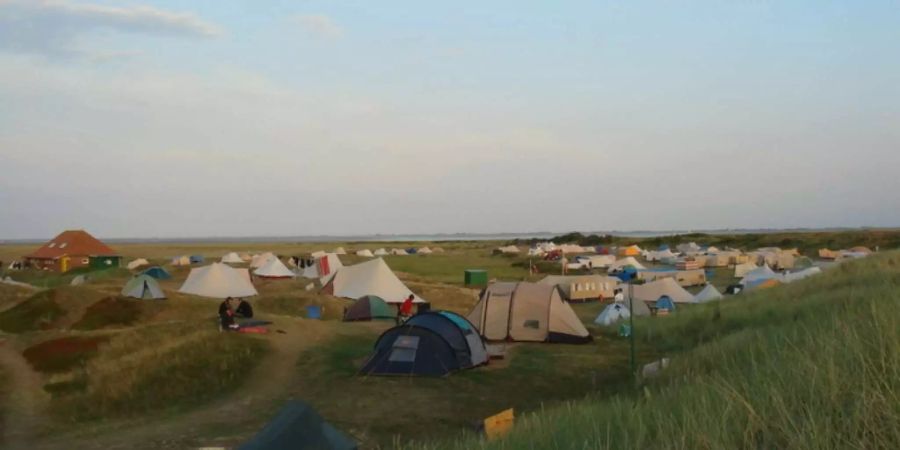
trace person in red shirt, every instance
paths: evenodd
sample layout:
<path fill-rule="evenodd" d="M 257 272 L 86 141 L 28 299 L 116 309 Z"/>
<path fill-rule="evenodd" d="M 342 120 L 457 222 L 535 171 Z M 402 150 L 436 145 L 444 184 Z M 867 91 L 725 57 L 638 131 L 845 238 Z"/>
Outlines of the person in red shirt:
<path fill-rule="evenodd" d="M 410 294 L 407 299 L 404 300 L 399 309 L 398 320 L 397 318 L 398 324 L 403 322 L 412 316 L 414 298 L 414 294 Z"/>

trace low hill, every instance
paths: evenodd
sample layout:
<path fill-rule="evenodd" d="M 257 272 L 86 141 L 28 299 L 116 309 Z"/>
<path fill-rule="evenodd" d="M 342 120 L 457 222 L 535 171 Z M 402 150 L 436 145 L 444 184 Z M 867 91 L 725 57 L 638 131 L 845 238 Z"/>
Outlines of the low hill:
<path fill-rule="evenodd" d="M 781 448 L 804 449 L 850 448 L 900 448 L 900 253 L 891 252 L 841 265 L 817 278 L 679 312 L 665 321 L 638 321 L 636 328 L 641 346 L 650 346 L 671 358 L 673 364 L 659 377 L 610 398 L 588 398 L 523 417 L 507 438 L 489 443 L 471 435 L 456 440 L 412 447 L 423 449 L 586 449 L 652 448 L 656 449 Z"/>

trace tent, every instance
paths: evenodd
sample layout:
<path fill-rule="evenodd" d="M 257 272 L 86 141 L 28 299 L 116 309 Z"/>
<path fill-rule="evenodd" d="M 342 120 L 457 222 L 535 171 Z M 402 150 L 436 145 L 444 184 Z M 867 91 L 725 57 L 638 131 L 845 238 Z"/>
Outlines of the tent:
<path fill-rule="evenodd" d="M 636 245 L 632 245 L 627 247 L 621 248 L 619 250 L 619 256 L 639 256 L 641 253 L 641 249 Z"/>
<path fill-rule="evenodd" d="M 241 259 L 245 262 L 248 262 L 252 260 L 252 256 L 248 253 L 244 252 L 239 255 Z"/>
<path fill-rule="evenodd" d="M 403 324 L 385 331 L 376 342 L 374 351 L 360 371 L 363 375 L 443 376 L 455 371 L 472 368 L 487 363 L 488 355 L 484 342 L 474 326 L 462 316 L 448 311 L 428 311 L 413 316 Z"/>
<path fill-rule="evenodd" d="M 431 252 L 433 251 L 429 248 L 427 247 L 423 247 L 418 249 L 417 250 L 416 254 L 425 255 L 433 253 Z"/>
<path fill-rule="evenodd" d="M 666 296 L 676 303 L 696 303 L 694 296 L 687 291 L 682 287 L 672 278 L 664 278 L 655 281 L 640 285 L 634 285 L 630 287 L 633 291 L 635 300 L 650 302 L 658 301 L 662 296 Z M 628 288 L 623 291 L 627 294 Z"/>
<path fill-rule="evenodd" d="M 270 252 L 266 252 L 266 253 L 254 255 L 251 260 L 250 264 L 250 268 L 258 268 L 264 266 L 269 263 L 273 259 L 277 259 L 277 256 Z"/>
<path fill-rule="evenodd" d="M 358 299 L 349 307 L 345 309 L 343 319 L 345 321 L 367 321 L 375 319 L 387 319 L 394 320 L 397 316 L 397 310 L 388 305 L 384 300 L 379 297 L 372 295 L 366 295 Z"/>
<path fill-rule="evenodd" d="M 647 268 L 642 265 L 632 256 L 629 256 L 622 259 L 616 261 L 612 264 L 609 265 L 608 271 L 610 273 L 623 268 L 630 265 L 631 266 L 638 270 L 644 270 Z"/>
<path fill-rule="evenodd" d="M 245 262 L 238 254 L 234 252 L 230 252 L 222 257 L 221 260 L 222 263 L 226 263 L 239 264 Z"/>
<path fill-rule="evenodd" d="M 862 246 L 856 246 L 849 249 L 847 250 L 852 253 L 856 253 L 871 254 L 872 250 L 866 247 Z"/>
<path fill-rule="evenodd" d="M 359 447 L 352 439 L 326 422 L 306 403 L 291 399 L 265 427 L 250 440 L 239 446 L 237 450 L 276 450 L 293 449 L 338 450 L 355 450 Z"/>
<path fill-rule="evenodd" d="M 406 250 L 397 248 L 395 248 L 391 250 L 390 254 L 396 256 L 405 256 L 409 254 Z"/>
<path fill-rule="evenodd" d="M 734 284 L 728 286 L 725 291 L 725 294 L 734 295 L 738 294 L 744 290 L 744 286 L 740 284 Z"/>
<path fill-rule="evenodd" d="M 813 261 L 809 258 L 804 256 L 800 256 L 795 259 L 794 269 L 805 269 L 813 267 L 814 265 Z"/>
<path fill-rule="evenodd" d="M 744 283 L 745 288 L 749 290 L 752 289 L 762 289 L 769 288 L 777 286 L 781 284 L 780 280 L 776 278 L 768 278 L 766 279 L 758 279 L 750 281 Z"/>
<path fill-rule="evenodd" d="M 779 275 L 773 271 L 766 265 L 764 265 L 745 274 L 745 275 L 741 281 L 741 284 L 747 285 L 758 281 L 771 279 L 775 279 L 779 277 Z"/>
<path fill-rule="evenodd" d="M 328 253 L 323 250 L 319 250 L 319 251 L 312 252 L 310 256 L 313 258 L 318 258 L 326 255 Z"/>
<path fill-rule="evenodd" d="M 345 255 L 347 254 L 346 250 L 342 247 L 336 247 L 338 248 L 334 249 L 332 253 L 339 255 Z"/>
<path fill-rule="evenodd" d="M 697 244 L 693 242 L 688 243 L 680 244 L 676 246 L 677 251 L 684 254 L 697 253 L 701 251 L 701 247 L 697 245 Z"/>
<path fill-rule="evenodd" d="M 166 298 L 156 279 L 148 275 L 137 275 L 127 282 L 120 295 L 141 299 L 162 299 Z"/>
<path fill-rule="evenodd" d="M 655 303 L 655 307 L 659 310 L 663 310 L 674 311 L 676 307 L 675 306 L 675 302 L 669 296 L 663 295 Z"/>
<path fill-rule="evenodd" d="M 591 336 L 569 305 L 563 301 L 558 288 L 552 285 L 524 282 L 500 282 L 489 285 L 482 293 L 479 301 L 467 317 L 480 331 L 486 340 L 505 340 L 522 341 L 583 343 L 591 341 Z"/>
<path fill-rule="evenodd" d="M 409 295 L 413 293 L 415 303 L 426 303 L 423 299 L 417 296 L 404 285 L 390 269 L 383 259 L 379 258 L 350 266 L 346 266 L 338 270 L 322 289 L 322 292 L 338 297 L 356 299 L 366 295 L 376 295 L 388 303 L 402 303 Z"/>
<path fill-rule="evenodd" d="M 615 294 L 614 292 L 620 280 L 614 277 L 598 275 L 570 276 L 551 275 L 544 278 L 538 282 L 540 284 L 556 286 L 560 289 L 563 299 L 569 301 L 574 301 L 597 300 L 603 298 L 612 298 Z"/>
<path fill-rule="evenodd" d="M 413 247 L 411 247 L 404 250 L 409 255 L 417 254 L 417 249 Z"/>
<path fill-rule="evenodd" d="M 388 252 L 383 248 L 378 248 L 380 249 L 376 249 L 373 253 L 374 256 L 384 256 L 388 255 Z"/>
<path fill-rule="evenodd" d="M 161 267 L 157 266 L 154 266 L 144 270 L 141 274 L 150 276 L 158 280 L 162 280 L 171 279 L 171 275 L 167 271 Z"/>
<path fill-rule="evenodd" d="M 126 267 L 130 270 L 133 270 L 146 265 L 149 265 L 149 261 L 143 258 L 138 258 L 128 263 Z"/>
<path fill-rule="evenodd" d="M 742 278 L 751 272 L 759 268 L 754 262 L 749 261 L 744 263 L 736 265 L 734 271 L 734 278 Z"/>
<path fill-rule="evenodd" d="M 321 278 L 323 284 L 327 283 L 331 276 L 344 266 L 336 253 L 329 253 L 315 259 L 314 263 L 305 267 L 301 275 L 306 278 Z"/>
<path fill-rule="evenodd" d="M 607 326 L 612 324 L 620 320 L 628 319 L 631 315 L 627 306 L 621 303 L 613 303 L 608 305 L 607 305 L 594 321 L 595 324 Z"/>
<path fill-rule="evenodd" d="M 811 267 L 806 269 L 795 272 L 788 273 L 784 274 L 782 278 L 785 283 L 789 283 L 807 278 L 808 277 L 821 273 L 821 269 L 817 267 Z"/>
<path fill-rule="evenodd" d="M 820 259 L 836 259 L 838 256 L 839 252 L 836 252 L 826 248 L 823 248 L 818 250 L 818 254 Z"/>
<path fill-rule="evenodd" d="M 266 264 L 254 270 L 253 274 L 263 278 L 292 278 L 296 275 L 280 261 L 278 258 L 270 258 Z"/>
<path fill-rule="evenodd" d="M 184 283 L 178 292 L 212 298 L 243 297 L 253 296 L 258 294 L 250 280 L 250 276 L 247 269 L 231 267 L 221 263 L 214 263 L 210 265 L 192 269 Z"/>
<path fill-rule="evenodd" d="M 517 254 L 521 251 L 520 250 L 519 248 L 513 245 L 509 245 L 511 246 L 500 247 L 495 249 L 493 253 L 498 254 Z"/>
<path fill-rule="evenodd" d="M 356 256 L 366 257 L 370 258 L 374 256 L 371 250 L 367 249 L 363 249 L 356 252 Z"/>
<path fill-rule="evenodd" d="M 171 264 L 174 266 L 187 266 L 191 265 L 191 261 L 189 256 L 180 256 L 172 259 Z"/>
<path fill-rule="evenodd" d="M 83 274 L 75 276 L 71 281 L 70 284 L 72 286 L 78 286 L 82 285 L 88 281 L 88 279 L 86 275 Z"/>
<path fill-rule="evenodd" d="M 189 257 L 191 265 L 192 264 L 198 264 L 202 263 L 206 260 L 205 259 L 203 255 L 192 255 Z"/>
<path fill-rule="evenodd" d="M 700 292 L 695 295 L 695 299 L 697 303 L 702 303 L 710 301 L 718 300 L 722 299 L 722 294 L 711 284 L 707 284 Z"/>
<path fill-rule="evenodd" d="M 603 268 L 615 263 L 616 259 L 614 255 L 592 255 L 588 256 L 581 256 L 578 258 L 587 259 L 590 268 Z"/>

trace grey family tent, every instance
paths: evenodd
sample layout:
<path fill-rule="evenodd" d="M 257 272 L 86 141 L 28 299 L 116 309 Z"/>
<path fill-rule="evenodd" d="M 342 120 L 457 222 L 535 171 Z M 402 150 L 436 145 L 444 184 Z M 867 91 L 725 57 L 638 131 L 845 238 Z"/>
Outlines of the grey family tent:
<path fill-rule="evenodd" d="M 368 321 L 378 319 L 395 319 L 398 313 L 397 309 L 390 306 L 381 298 L 373 295 L 362 296 L 344 311 L 343 321 Z"/>
<path fill-rule="evenodd" d="M 121 293 L 123 296 L 141 299 L 162 299 L 166 298 L 156 279 L 148 275 L 139 275 L 134 277 L 126 284 Z"/>
<path fill-rule="evenodd" d="M 478 328 L 485 339 L 492 341 L 503 340 L 541 342 L 585 343 L 591 340 L 590 334 L 568 304 L 562 300 L 561 294 L 556 286 L 525 282 L 498 282 L 490 285 L 483 291 L 478 302 L 467 317 Z"/>
<path fill-rule="evenodd" d="M 250 440 L 237 448 L 240 450 L 354 450 L 359 447 L 352 439 L 328 423 L 307 404 L 296 400 L 292 400 L 280 410 L 278 414 L 258 433 Z"/>
<path fill-rule="evenodd" d="M 488 355 L 484 342 L 475 327 L 462 316 L 448 311 L 428 311 L 415 315 L 401 325 L 385 331 L 376 342 L 374 351 L 360 371 L 363 375 L 443 376 L 453 372 L 478 366 L 487 363 Z"/>
<path fill-rule="evenodd" d="M 711 284 L 707 284 L 702 290 L 695 295 L 695 298 L 698 303 L 702 303 L 712 301 L 719 300 L 723 298 L 722 294 Z"/>
<path fill-rule="evenodd" d="M 604 309 L 597 317 L 594 321 L 595 324 L 607 326 L 612 324 L 620 320 L 628 319 L 631 315 L 626 305 L 617 302 L 607 305 Z"/>

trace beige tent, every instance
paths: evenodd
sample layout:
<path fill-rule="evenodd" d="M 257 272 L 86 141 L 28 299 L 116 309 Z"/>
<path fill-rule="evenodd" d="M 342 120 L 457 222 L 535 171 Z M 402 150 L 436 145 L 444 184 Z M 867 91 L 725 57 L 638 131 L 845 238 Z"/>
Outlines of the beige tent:
<path fill-rule="evenodd" d="M 371 250 L 367 249 L 364 249 L 356 251 L 356 256 L 366 257 L 370 258 L 374 256 Z"/>
<path fill-rule="evenodd" d="M 623 268 L 629 265 L 633 266 L 636 270 L 644 270 L 647 268 L 641 264 L 633 257 L 630 256 L 616 261 L 613 264 L 609 265 L 608 271 L 611 273 L 615 271 Z"/>
<path fill-rule="evenodd" d="M 171 264 L 174 266 L 191 266 L 190 257 L 185 255 L 185 256 L 176 257 L 172 259 Z"/>
<path fill-rule="evenodd" d="M 511 246 L 500 247 L 495 249 L 494 252 L 496 254 L 517 254 L 521 251 L 520 250 L 519 248 L 513 245 L 509 245 Z"/>
<path fill-rule="evenodd" d="M 423 255 L 427 255 L 433 253 L 433 252 L 428 246 L 420 248 L 417 250 L 417 254 Z"/>
<path fill-rule="evenodd" d="M 649 282 L 665 278 L 673 278 L 679 285 L 684 287 L 701 285 L 707 282 L 704 269 L 694 269 L 692 270 L 664 270 L 642 271 L 638 273 L 638 278 Z"/>
<path fill-rule="evenodd" d="M 405 249 L 395 248 L 391 250 L 390 254 L 396 256 L 405 256 L 409 254 L 404 250 Z"/>
<path fill-rule="evenodd" d="M 223 263 L 214 263 L 210 265 L 192 269 L 186 280 L 178 292 L 213 298 L 240 297 L 254 296 L 258 294 L 252 283 L 247 269 L 240 268 L 233 268 Z"/>
<path fill-rule="evenodd" d="M 600 275 L 570 276 L 550 275 L 539 281 L 538 284 L 557 286 L 560 290 L 562 295 L 565 300 L 572 301 L 597 300 L 603 298 L 610 298 L 614 297 L 616 288 L 620 282 L 618 278 Z"/>
<path fill-rule="evenodd" d="M 254 270 L 253 273 L 258 276 L 264 278 L 292 278 L 296 275 L 276 257 L 274 258 L 270 258 L 266 264 Z"/>
<path fill-rule="evenodd" d="M 417 296 L 406 286 L 402 283 L 381 258 L 372 260 L 351 266 L 346 266 L 338 270 L 322 289 L 323 293 L 345 298 L 356 299 L 366 295 L 373 295 L 381 298 L 388 303 L 402 303 L 409 295 L 414 294 L 414 303 L 425 303 L 425 300 Z"/>
<path fill-rule="evenodd" d="M 245 262 L 238 254 L 234 252 L 230 252 L 221 258 L 221 262 L 224 263 L 239 264 Z"/>
<path fill-rule="evenodd" d="M 143 258 L 138 258 L 128 263 L 126 267 L 130 270 L 133 270 L 142 266 L 149 265 L 149 261 Z"/>
<path fill-rule="evenodd" d="M 254 255 L 251 260 L 250 264 L 250 268 L 257 268 L 262 267 L 267 264 L 273 259 L 277 259 L 277 256 L 270 252 L 266 252 L 266 253 Z"/>
<path fill-rule="evenodd" d="M 707 284 L 705 288 L 700 291 L 695 297 L 696 302 L 701 303 L 712 301 L 719 300 L 723 298 L 722 294 L 711 284 Z"/>
<path fill-rule="evenodd" d="M 322 278 L 322 284 L 327 283 L 331 276 L 344 267 L 344 265 L 336 253 L 330 253 L 315 259 L 313 264 L 305 267 L 301 275 L 306 278 Z"/>
<path fill-rule="evenodd" d="M 591 336 L 569 305 L 563 301 L 557 288 L 551 285 L 523 282 L 518 283 L 503 282 L 490 284 L 484 291 L 479 301 L 468 315 L 469 319 L 487 340 L 504 340 L 542 342 L 560 342 L 581 343 L 591 341 Z"/>
<path fill-rule="evenodd" d="M 380 249 L 376 249 L 373 253 L 374 256 L 384 256 L 388 255 L 388 252 L 383 248 L 378 248 Z"/>
<path fill-rule="evenodd" d="M 248 262 L 252 260 L 252 256 L 248 253 L 245 252 L 240 254 L 240 258 L 245 262 Z"/>
<path fill-rule="evenodd" d="M 338 247 L 331 252 L 337 255 L 345 255 L 347 254 L 346 250 L 342 247 Z"/>
<path fill-rule="evenodd" d="M 672 299 L 674 303 L 695 303 L 696 301 L 693 295 L 691 294 L 682 287 L 672 278 L 665 278 L 641 285 L 633 285 L 634 299 L 647 302 L 656 302 L 661 296 L 667 296 Z M 623 291 L 627 294 L 628 288 Z"/>
<path fill-rule="evenodd" d="M 836 259 L 838 256 L 839 252 L 836 252 L 826 248 L 823 248 L 818 250 L 818 254 L 820 259 Z"/>
<path fill-rule="evenodd" d="M 748 262 L 736 265 L 734 271 L 734 278 L 742 278 L 748 273 L 758 268 L 756 264 L 752 262 Z"/>

